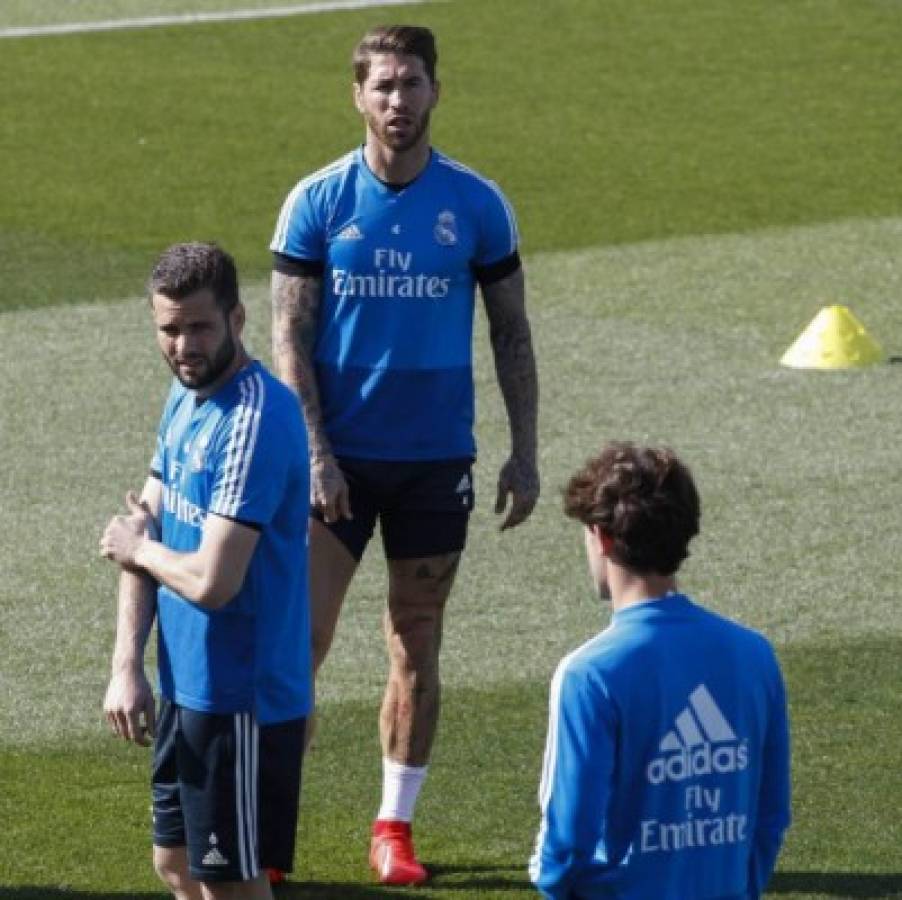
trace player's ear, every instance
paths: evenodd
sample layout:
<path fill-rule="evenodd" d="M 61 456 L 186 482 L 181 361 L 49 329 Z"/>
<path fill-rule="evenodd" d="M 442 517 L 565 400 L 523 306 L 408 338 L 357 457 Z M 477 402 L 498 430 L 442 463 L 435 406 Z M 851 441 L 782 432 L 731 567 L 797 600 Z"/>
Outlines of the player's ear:
<path fill-rule="evenodd" d="M 614 541 L 611 535 L 596 524 L 593 528 L 596 537 L 600 544 L 602 552 L 606 557 L 610 556 L 613 546 Z"/>
<path fill-rule="evenodd" d="M 439 81 L 436 80 L 432 82 L 433 99 L 431 105 L 431 109 L 434 109 L 438 103 L 440 95 L 440 89 L 441 85 Z"/>
<path fill-rule="evenodd" d="M 246 320 L 246 311 L 244 305 L 239 301 L 231 311 L 229 315 L 231 328 L 234 335 L 237 336 L 241 334 Z"/>
<path fill-rule="evenodd" d="M 353 98 L 355 106 L 360 113 L 364 113 L 364 110 L 361 85 L 355 81 L 352 85 Z"/>

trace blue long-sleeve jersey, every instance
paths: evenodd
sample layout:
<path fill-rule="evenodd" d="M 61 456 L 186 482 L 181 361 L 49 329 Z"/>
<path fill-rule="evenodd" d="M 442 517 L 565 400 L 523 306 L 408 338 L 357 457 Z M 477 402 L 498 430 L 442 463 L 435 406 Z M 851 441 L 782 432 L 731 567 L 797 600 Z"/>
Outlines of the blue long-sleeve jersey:
<path fill-rule="evenodd" d="M 552 681 L 547 744 L 539 795 L 542 818 L 529 873 L 535 885 L 547 898 L 630 898 L 634 900 L 734 900 L 760 897 L 772 872 L 790 817 L 789 740 L 784 685 L 773 650 L 763 636 L 700 607 L 682 595 L 674 594 L 615 611 L 610 627 L 563 659 Z"/>

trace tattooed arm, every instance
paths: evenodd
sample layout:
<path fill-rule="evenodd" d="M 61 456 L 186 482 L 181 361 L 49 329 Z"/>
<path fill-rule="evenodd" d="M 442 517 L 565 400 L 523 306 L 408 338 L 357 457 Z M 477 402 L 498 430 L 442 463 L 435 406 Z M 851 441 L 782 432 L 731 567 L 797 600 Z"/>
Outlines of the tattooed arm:
<path fill-rule="evenodd" d="M 503 514 L 510 494 L 512 503 L 502 526 L 502 530 L 518 525 L 531 514 L 539 495 L 539 477 L 537 467 L 537 434 L 538 380 L 529 324 L 525 308 L 525 285 L 522 267 L 498 281 L 483 285 L 482 291 L 490 328 L 490 337 L 498 381 L 508 414 L 512 450 L 499 475 L 495 513 Z"/>
<path fill-rule="evenodd" d="M 328 523 L 341 517 L 351 518 L 347 484 L 336 461 L 324 427 L 313 361 L 313 352 L 322 295 L 322 277 L 317 275 L 290 275 L 273 270 L 271 283 L 272 305 L 273 360 L 276 373 L 299 397 L 307 426 L 311 459 L 311 504 L 322 511 Z"/>

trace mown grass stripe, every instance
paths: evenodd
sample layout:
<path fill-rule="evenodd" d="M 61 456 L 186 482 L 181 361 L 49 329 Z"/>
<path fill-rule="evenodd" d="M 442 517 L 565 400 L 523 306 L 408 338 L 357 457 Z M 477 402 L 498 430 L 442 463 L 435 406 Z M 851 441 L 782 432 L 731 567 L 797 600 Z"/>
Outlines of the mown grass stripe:
<path fill-rule="evenodd" d="M 314 748 L 305 758 L 295 874 L 277 895 L 282 900 L 380 900 L 390 896 L 428 897 L 432 900 L 525 900 L 536 896 L 527 881 L 526 864 L 540 820 L 536 794 L 546 722 L 549 683 L 543 679 L 465 689 L 450 688 L 444 693 L 442 721 L 429 775 L 417 810 L 417 847 L 435 877 L 428 890 L 397 892 L 371 885 L 365 856 L 370 822 L 378 804 L 380 771 L 375 702 L 342 702 L 322 706 Z M 898 847 L 902 836 L 893 801 L 901 790 L 897 753 L 902 696 L 896 687 L 900 640 L 892 637 L 850 638 L 835 636 L 829 641 L 785 647 L 781 652 L 792 714 L 794 751 L 794 819 L 770 894 L 785 900 L 899 896 Z M 104 733 L 100 722 L 90 739 L 55 741 L 25 749 L 0 746 L 0 897 L 16 900 L 162 899 L 164 895 L 150 864 L 149 751 L 122 744 Z"/>
<path fill-rule="evenodd" d="M 801 372 L 779 368 L 777 360 L 823 303 L 845 302 L 892 355 L 902 350 L 902 308 L 890 302 L 902 278 L 896 250 L 902 241 L 902 218 L 675 240 L 525 257 L 529 302 L 542 386 L 540 445 L 544 493 L 530 523 L 500 534 L 489 497 L 510 442 L 482 313 L 477 316 L 478 460 L 470 542 L 449 607 L 442 672 L 450 686 L 549 676 L 556 661 L 607 613 L 594 602 L 586 581 L 578 532 L 561 513 L 559 491 L 570 473 L 603 439 L 616 437 L 672 444 L 692 464 L 704 498 L 702 533 L 686 568 L 684 586 L 701 600 L 764 631 L 781 646 L 831 635 L 855 636 L 874 630 L 902 634 L 902 617 L 890 573 L 897 568 L 895 545 L 902 507 L 896 416 L 901 368 L 889 365 L 847 372 Z M 10 700 L 0 706 L 0 741 L 31 743 L 84 733 L 95 726 L 112 644 L 115 571 L 97 555 L 97 541 L 104 523 L 145 476 L 169 373 L 155 346 L 146 298 L 113 303 L 0 313 L 0 458 L 5 460 L 4 540 L 0 546 L 0 679 Z M 324 702 L 379 696 L 385 665 L 380 626 L 386 591 L 385 572 L 377 537 L 352 587 L 318 694 Z M 244 336 L 251 351 L 267 361 L 270 343 L 269 283 L 248 278 L 242 285 L 249 316 Z"/>
<path fill-rule="evenodd" d="M 420 4 L 436 0 L 323 0 L 323 2 L 256 9 L 243 9 L 101 20 L 94 22 L 77 22 L 38 26 L 23 26 L 0 29 L 0 38 L 19 38 L 53 36 L 149 28 L 219 22 L 243 21 L 278 18 L 317 13 Z"/>

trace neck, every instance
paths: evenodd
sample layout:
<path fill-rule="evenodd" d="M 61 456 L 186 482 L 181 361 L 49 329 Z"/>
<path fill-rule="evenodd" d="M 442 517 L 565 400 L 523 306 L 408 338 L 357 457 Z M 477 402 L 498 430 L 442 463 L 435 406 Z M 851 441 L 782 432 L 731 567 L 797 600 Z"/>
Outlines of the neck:
<path fill-rule="evenodd" d="M 674 576 L 666 576 L 639 574 L 629 572 L 621 569 L 618 573 L 609 572 L 612 609 L 616 611 L 636 604 L 659 599 L 672 592 L 677 590 L 676 580 Z"/>
<path fill-rule="evenodd" d="M 238 343 L 235 354 L 231 363 L 215 381 L 201 389 L 195 391 L 196 400 L 201 401 L 205 400 L 214 394 L 241 370 L 247 366 L 251 361 L 249 356 L 241 343 Z"/>
<path fill-rule="evenodd" d="M 401 151 L 396 151 L 386 147 L 368 134 L 364 150 L 364 154 L 367 165 L 376 177 L 389 184 L 406 184 L 413 181 L 425 168 L 429 161 L 431 151 L 427 134 L 412 148 Z"/>

